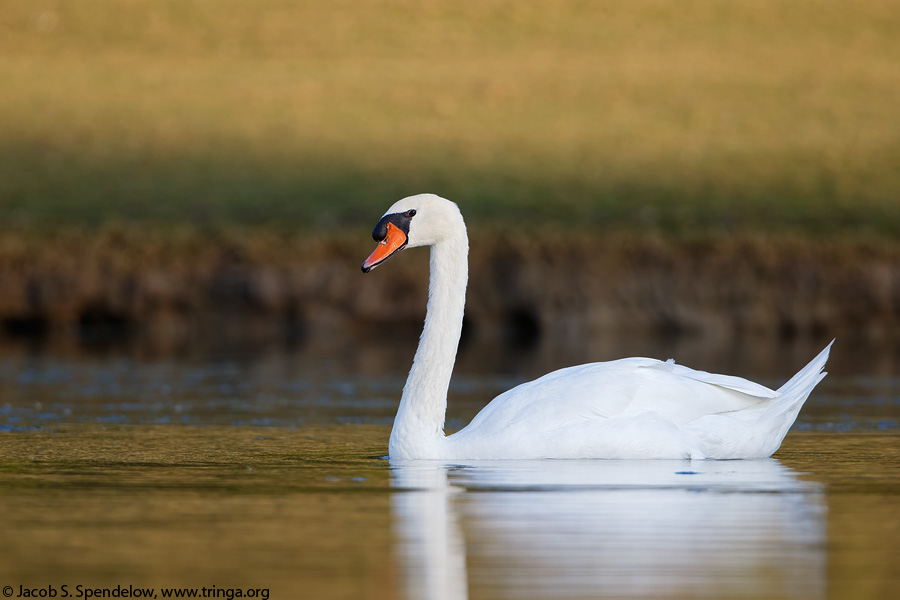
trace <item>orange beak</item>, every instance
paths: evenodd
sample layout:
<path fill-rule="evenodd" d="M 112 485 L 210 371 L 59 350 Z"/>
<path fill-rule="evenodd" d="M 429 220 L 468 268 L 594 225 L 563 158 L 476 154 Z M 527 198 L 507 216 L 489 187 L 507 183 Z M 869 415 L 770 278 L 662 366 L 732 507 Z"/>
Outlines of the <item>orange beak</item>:
<path fill-rule="evenodd" d="M 403 249 L 406 245 L 408 241 L 406 234 L 399 228 L 392 223 L 387 223 L 387 234 L 384 240 L 380 241 L 374 252 L 366 259 L 362 266 L 362 271 L 366 273 L 373 269 L 395 253 Z"/>

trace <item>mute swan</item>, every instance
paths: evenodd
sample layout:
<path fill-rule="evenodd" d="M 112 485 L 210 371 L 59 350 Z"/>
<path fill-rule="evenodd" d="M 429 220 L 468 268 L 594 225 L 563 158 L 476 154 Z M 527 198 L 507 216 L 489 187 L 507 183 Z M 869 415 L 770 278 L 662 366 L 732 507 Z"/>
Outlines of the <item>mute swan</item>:
<path fill-rule="evenodd" d="M 650 358 L 628 358 L 561 369 L 507 391 L 490 402 L 463 430 L 446 437 L 443 432 L 448 388 L 460 338 L 468 274 L 468 240 L 464 221 L 456 204 L 431 193 L 404 198 L 392 205 L 374 228 L 373 237 L 379 244 L 361 267 L 365 274 L 406 247 L 431 246 L 429 291 L 424 329 L 402 395 L 389 442 L 390 460 L 430 459 L 443 460 L 486 459 L 597 458 L 647 459 L 744 459 L 768 457 L 778 449 L 808 395 L 822 378 L 831 344 L 777 391 L 738 377 L 713 374 Z"/>

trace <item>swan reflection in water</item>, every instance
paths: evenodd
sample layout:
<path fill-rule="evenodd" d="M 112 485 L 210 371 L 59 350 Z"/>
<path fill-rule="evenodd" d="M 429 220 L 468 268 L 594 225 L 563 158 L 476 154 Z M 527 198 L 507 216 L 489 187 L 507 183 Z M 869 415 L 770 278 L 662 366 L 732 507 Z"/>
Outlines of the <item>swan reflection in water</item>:
<path fill-rule="evenodd" d="M 825 598 L 825 505 L 820 484 L 803 481 L 776 459 L 741 461 L 477 461 L 451 464 L 427 461 L 391 462 L 395 535 L 406 599 L 458 599 L 472 597 L 551 598 L 696 597 Z"/>

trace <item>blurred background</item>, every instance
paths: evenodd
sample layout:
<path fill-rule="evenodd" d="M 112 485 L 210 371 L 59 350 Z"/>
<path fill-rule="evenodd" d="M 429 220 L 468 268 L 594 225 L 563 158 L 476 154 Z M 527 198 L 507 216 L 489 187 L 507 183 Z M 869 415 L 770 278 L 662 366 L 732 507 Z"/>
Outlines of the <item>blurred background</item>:
<path fill-rule="evenodd" d="M 585 358 L 601 358 L 635 335 L 722 341 L 752 336 L 822 345 L 837 335 L 892 343 L 900 305 L 900 14 L 894 1 L 699 2 L 311 2 L 279 0 L 147 0 L 111 1 L 6 0 L 0 8 L 0 325 L 4 344 L 75 350 L 100 347 L 154 355 L 255 344 L 297 345 L 373 332 L 414 337 L 424 314 L 427 261 L 412 254 L 363 279 L 357 267 L 371 249 L 370 228 L 396 199 L 430 191 L 459 202 L 472 236 L 472 271 L 465 342 L 528 348 L 555 340 L 560 347 L 582 346 Z"/>

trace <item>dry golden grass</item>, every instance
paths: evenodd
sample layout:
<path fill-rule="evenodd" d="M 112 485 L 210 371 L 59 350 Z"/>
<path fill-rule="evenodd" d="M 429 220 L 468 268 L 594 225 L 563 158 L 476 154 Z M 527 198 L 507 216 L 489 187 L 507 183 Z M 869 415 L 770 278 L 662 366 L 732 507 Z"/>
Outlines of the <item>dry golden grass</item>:
<path fill-rule="evenodd" d="M 473 223 L 638 228 L 683 232 L 726 230 L 879 233 L 894 237 L 900 228 L 900 12 L 892 0 L 837 1 L 553 2 L 474 1 L 439 2 L 171 0 L 6 0 L 0 8 L 0 214 L 4 227 L 98 226 L 113 221 L 319 227 L 369 224 L 397 197 L 428 190 L 458 200 Z"/>

